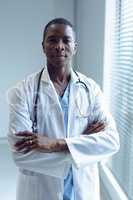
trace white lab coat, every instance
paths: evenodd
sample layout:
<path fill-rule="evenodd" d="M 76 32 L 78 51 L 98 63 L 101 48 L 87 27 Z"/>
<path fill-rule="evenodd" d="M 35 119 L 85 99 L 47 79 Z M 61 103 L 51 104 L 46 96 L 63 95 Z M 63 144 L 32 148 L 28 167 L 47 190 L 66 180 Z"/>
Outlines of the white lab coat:
<path fill-rule="evenodd" d="M 78 78 L 72 70 L 71 77 L 68 124 L 67 138 L 65 135 L 64 119 L 58 97 L 48 74 L 47 69 L 44 69 L 41 79 L 40 96 L 38 104 L 38 132 L 43 135 L 53 138 L 65 138 L 69 149 L 71 153 L 44 153 L 33 151 L 26 154 L 18 153 L 13 148 L 13 144 L 19 139 L 13 134 L 17 132 L 27 130 L 32 132 L 33 107 L 39 73 L 36 73 L 29 76 L 23 81 L 17 84 L 14 88 L 10 89 L 8 94 L 9 100 L 10 115 L 9 120 L 9 131 L 8 136 L 14 160 L 19 169 L 19 178 L 17 190 L 17 200 L 63 200 L 63 193 L 64 179 L 67 175 L 71 164 L 72 166 L 74 186 L 75 196 L 75 200 L 100 200 L 99 187 L 99 179 L 98 162 L 117 152 L 119 148 L 119 137 L 114 122 L 105 105 L 102 93 L 99 87 L 94 81 L 79 73 L 80 79 L 85 82 L 88 88 L 88 93 L 82 84 L 77 84 Z M 106 121 L 107 125 L 105 130 L 100 132 L 89 135 L 81 135 L 88 123 L 91 123 L 95 120 Z"/>

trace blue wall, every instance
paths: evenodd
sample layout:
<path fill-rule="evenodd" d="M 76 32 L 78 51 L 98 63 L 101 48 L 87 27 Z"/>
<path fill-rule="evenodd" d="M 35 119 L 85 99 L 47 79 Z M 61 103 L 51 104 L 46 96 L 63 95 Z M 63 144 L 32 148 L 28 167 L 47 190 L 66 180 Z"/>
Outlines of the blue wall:
<path fill-rule="evenodd" d="M 50 20 L 55 17 L 63 17 L 67 18 L 74 23 L 74 0 L 38 0 L 40 1 L 30 0 L 26 1 L 14 0 L 11 1 L 7 0 L 4 1 L 0 1 L 0 108 L 1 112 L 0 119 L 0 136 L 6 136 L 7 132 L 8 120 L 8 112 L 7 101 L 5 101 L 7 89 L 13 85 L 18 81 L 22 79 L 29 74 L 40 69 L 44 65 L 45 61 L 41 45 L 43 29 L 46 23 Z"/>
<path fill-rule="evenodd" d="M 102 86 L 103 74 L 103 63 L 104 41 L 104 26 L 105 4 L 105 0 L 98 1 L 96 0 L 46 0 L 41 0 L 38 2 L 34 0 L 23 1 L 17 0 L 10 1 L 6 0 L 4 1 L 0 1 L 0 70 L 0 108 L 1 112 L 0 119 L 1 124 L 0 129 L 0 136 L 6 136 L 7 132 L 8 120 L 8 108 L 6 98 L 6 94 L 7 89 L 13 85 L 18 81 L 23 79 L 27 75 L 31 73 L 40 69 L 45 63 L 45 59 L 43 54 L 41 45 L 43 28 L 48 21 L 55 17 L 65 17 L 69 19 L 76 27 L 77 36 L 78 44 L 78 50 L 74 66 L 78 68 L 82 72 L 94 79 Z"/>
<path fill-rule="evenodd" d="M 77 64 L 76 64 L 80 70 L 81 71 L 95 80 L 102 88 L 103 82 L 103 75 L 104 55 L 104 39 L 105 19 L 105 0 L 99 0 L 101 1 L 95 0 L 77 0 L 76 3 L 76 8 L 77 6 L 76 13 L 76 19 L 77 37 L 79 45 L 78 44 L 79 48 L 77 56 Z"/>

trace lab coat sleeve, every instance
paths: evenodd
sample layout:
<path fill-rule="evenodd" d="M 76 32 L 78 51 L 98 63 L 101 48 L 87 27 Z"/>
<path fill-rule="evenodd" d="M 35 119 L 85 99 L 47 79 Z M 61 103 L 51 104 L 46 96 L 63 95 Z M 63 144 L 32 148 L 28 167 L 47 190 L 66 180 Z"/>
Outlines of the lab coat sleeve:
<path fill-rule="evenodd" d="M 117 152 L 119 149 L 120 144 L 119 143 L 119 137 L 114 120 L 109 112 L 105 103 L 104 97 L 99 86 L 96 83 L 95 86 L 92 91 L 94 97 L 93 99 L 92 106 L 92 121 L 96 121 L 105 122 L 106 126 L 105 130 L 97 133 L 93 133 L 89 135 L 81 135 L 76 137 L 66 138 L 66 142 L 68 146 L 70 152 L 73 159 L 73 162 L 76 166 L 78 168 L 87 166 L 89 164 L 97 162 L 110 156 Z"/>
<path fill-rule="evenodd" d="M 26 131 L 32 131 L 32 122 L 30 118 L 28 105 L 26 99 L 26 93 L 24 90 L 23 83 L 20 87 L 13 88 L 8 91 L 9 112 L 9 128 L 8 139 L 11 149 L 13 157 L 14 160 L 17 166 L 21 169 L 25 169 L 31 171 L 48 175 L 60 178 L 66 177 L 67 173 L 67 170 L 70 157 L 67 153 L 43 153 L 35 151 L 32 151 L 26 154 L 23 154 L 14 150 L 14 144 L 21 138 L 18 138 L 15 134 L 16 132 L 28 130 Z"/>

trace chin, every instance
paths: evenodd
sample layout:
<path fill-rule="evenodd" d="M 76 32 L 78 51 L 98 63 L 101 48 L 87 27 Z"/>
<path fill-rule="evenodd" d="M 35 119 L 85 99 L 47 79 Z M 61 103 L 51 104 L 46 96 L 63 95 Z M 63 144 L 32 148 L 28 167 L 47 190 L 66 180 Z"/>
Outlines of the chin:
<path fill-rule="evenodd" d="M 57 61 L 53 60 L 55 61 L 51 62 L 51 64 L 57 66 L 55 67 L 60 67 L 58 68 L 65 66 L 63 65 L 67 65 L 67 62 L 66 61 L 58 60 L 59 61 L 55 60 Z"/>

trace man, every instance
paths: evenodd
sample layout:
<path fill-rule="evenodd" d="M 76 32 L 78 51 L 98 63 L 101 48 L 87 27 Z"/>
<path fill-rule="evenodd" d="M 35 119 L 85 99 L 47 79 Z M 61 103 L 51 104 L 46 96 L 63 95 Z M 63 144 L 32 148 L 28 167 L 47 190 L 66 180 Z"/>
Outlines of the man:
<path fill-rule="evenodd" d="M 74 29 L 71 23 L 65 19 L 57 18 L 47 24 L 44 31 L 42 44 L 44 52 L 46 56 L 47 65 L 43 70 L 31 75 L 9 91 L 10 109 L 9 140 L 11 145 L 14 159 L 16 164 L 19 168 L 19 179 L 17 195 L 17 200 L 100 200 L 99 189 L 99 181 L 98 162 L 107 157 L 117 152 L 119 148 L 119 139 L 113 119 L 107 110 L 104 102 L 102 93 L 98 85 L 91 79 L 78 72 L 74 72 L 71 65 L 72 59 L 77 50 L 77 46 Z"/>

